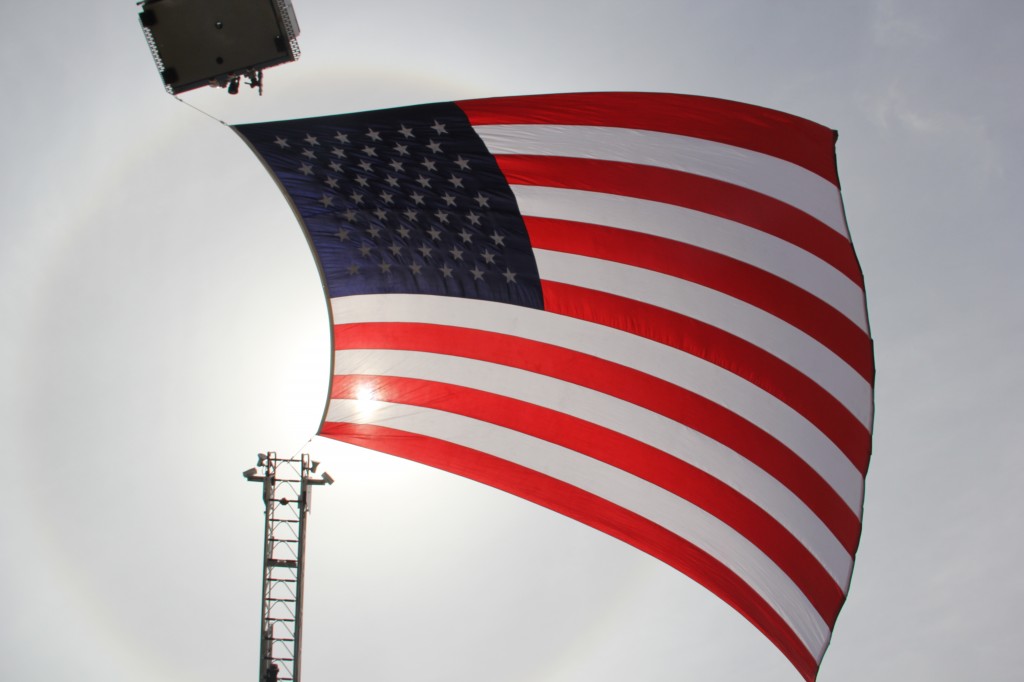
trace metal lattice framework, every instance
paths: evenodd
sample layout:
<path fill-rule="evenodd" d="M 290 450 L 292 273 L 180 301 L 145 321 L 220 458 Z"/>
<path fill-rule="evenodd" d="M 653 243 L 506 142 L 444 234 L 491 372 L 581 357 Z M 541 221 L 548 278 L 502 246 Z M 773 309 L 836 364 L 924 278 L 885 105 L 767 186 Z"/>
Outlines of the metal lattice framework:
<path fill-rule="evenodd" d="M 334 482 L 326 472 L 320 479 L 311 478 L 319 465 L 304 454 L 297 458 L 281 458 L 274 452 L 258 455 L 258 466 L 243 473 L 248 480 L 262 482 L 265 511 L 265 525 L 260 643 L 260 682 L 298 682 L 300 678 L 304 563 L 306 540 L 306 521 L 310 506 L 311 486 Z"/>

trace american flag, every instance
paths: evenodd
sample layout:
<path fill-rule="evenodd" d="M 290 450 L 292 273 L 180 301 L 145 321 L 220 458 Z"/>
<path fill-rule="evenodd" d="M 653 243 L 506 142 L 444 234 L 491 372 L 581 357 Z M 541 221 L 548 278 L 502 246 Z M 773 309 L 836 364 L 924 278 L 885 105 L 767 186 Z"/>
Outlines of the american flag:
<path fill-rule="evenodd" d="M 583 93 L 487 99 L 235 126 L 276 178 L 305 229 L 329 298 L 335 355 L 321 435 L 427 464 L 494 486 L 579 520 L 671 564 L 731 604 L 778 647 L 808 681 L 814 679 L 848 588 L 861 529 L 863 485 L 870 452 L 874 367 L 861 272 L 849 238 L 837 179 L 833 130 L 784 113 L 722 100 L 669 94 Z"/>

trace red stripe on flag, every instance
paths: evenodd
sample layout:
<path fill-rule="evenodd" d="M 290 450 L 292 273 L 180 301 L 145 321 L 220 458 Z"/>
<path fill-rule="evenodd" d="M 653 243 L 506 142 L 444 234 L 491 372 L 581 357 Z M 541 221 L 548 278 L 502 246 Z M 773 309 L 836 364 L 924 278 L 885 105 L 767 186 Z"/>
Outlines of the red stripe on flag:
<path fill-rule="evenodd" d="M 621 92 L 617 93 L 580 93 L 496 98 L 456 102 L 474 126 L 504 124 L 544 124 L 606 126 L 647 130 L 695 137 L 740 147 L 786 160 L 819 175 L 838 187 L 834 148 L 836 133 L 827 127 L 796 116 L 747 104 L 711 98 L 671 94 Z"/>
<path fill-rule="evenodd" d="M 844 598 L 842 590 L 823 566 L 782 524 L 744 496 L 712 476 L 673 456 L 607 428 L 546 408 L 496 394 L 450 384 L 410 378 L 369 375 L 336 376 L 332 382 L 331 399 L 358 399 L 361 391 L 370 390 L 377 401 L 405 404 L 450 412 L 524 433 L 589 456 L 655 484 L 704 509 L 731 527 L 760 549 L 794 581 L 828 623 L 834 622 Z"/>
<path fill-rule="evenodd" d="M 648 409 L 704 434 L 751 461 L 791 491 L 818 516 L 852 555 L 859 541 L 860 523 L 857 517 L 830 486 L 805 462 L 772 436 L 725 408 L 686 389 L 649 375 L 602 359 L 548 344 L 496 333 L 448 326 L 413 323 L 352 323 L 334 327 L 335 349 L 383 349 L 422 351 L 468 358 L 519 368 L 586 387 Z"/>
<path fill-rule="evenodd" d="M 646 269 L 700 284 L 753 305 L 794 326 L 826 346 L 870 382 L 873 375 L 873 363 L 871 341 L 867 334 L 842 313 L 810 293 L 780 278 L 741 261 L 694 246 L 655 236 L 590 224 L 542 218 L 527 218 L 526 223 L 533 247 L 611 261 Z"/>
<path fill-rule="evenodd" d="M 866 471 L 870 452 L 870 432 L 849 410 L 819 385 L 780 359 L 751 343 L 715 327 L 670 311 L 611 294 L 564 284 L 544 281 L 543 286 L 545 310 L 615 328 L 662 343 L 707 360 L 749 381 L 784 402 L 806 418 L 841 449 L 862 474 Z"/>
<path fill-rule="evenodd" d="M 532 470 L 493 456 L 448 442 L 381 426 L 343 423 L 326 423 L 321 427 L 320 435 L 435 467 L 505 491 L 577 520 L 634 546 L 679 570 L 707 588 L 742 614 L 779 648 L 808 681 L 813 681 L 818 664 L 790 627 L 763 598 L 724 565 L 682 538 L 636 514 L 580 489 Z"/>
<path fill-rule="evenodd" d="M 546 156 L 498 155 L 496 159 L 508 182 L 513 185 L 540 186 L 589 191 L 648 200 L 687 208 L 745 225 L 788 242 L 821 259 L 863 288 L 863 279 L 859 264 L 847 238 L 809 215 L 777 199 L 715 179 L 658 167 L 603 160 Z"/>

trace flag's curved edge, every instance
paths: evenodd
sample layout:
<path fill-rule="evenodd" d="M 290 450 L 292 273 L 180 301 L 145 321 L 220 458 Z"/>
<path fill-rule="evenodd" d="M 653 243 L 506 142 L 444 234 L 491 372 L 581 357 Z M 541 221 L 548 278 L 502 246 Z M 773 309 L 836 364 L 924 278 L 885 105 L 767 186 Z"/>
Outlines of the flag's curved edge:
<path fill-rule="evenodd" d="M 872 355 L 874 358 L 874 342 L 867 302 L 868 293 L 862 265 L 856 249 L 853 245 L 853 232 L 849 227 L 844 200 L 839 180 L 837 147 L 839 135 L 838 130 L 833 130 L 833 157 L 835 168 L 836 187 L 841 189 L 838 195 L 842 217 L 847 226 L 854 262 L 860 274 L 861 287 L 863 291 L 864 321 Z M 837 616 L 831 627 L 831 634 L 834 635 L 838 620 L 849 597 L 852 586 L 853 575 L 858 563 L 856 559 L 863 536 L 863 531 L 858 536 L 850 554 L 854 559 L 850 566 L 846 583 L 848 587 L 839 602 Z M 866 463 L 863 473 L 865 492 L 862 496 L 858 517 L 861 521 L 862 530 L 865 521 L 864 516 L 868 474 L 872 457 L 874 441 L 873 437 L 867 442 Z M 876 393 L 877 363 L 873 362 L 870 383 L 872 387 L 871 398 L 871 411 L 867 426 L 873 436 L 876 411 Z M 829 650 L 827 645 L 818 662 L 818 670 Z M 812 678 L 807 682 L 813 682 Z"/>
<path fill-rule="evenodd" d="M 302 231 L 311 257 L 317 269 L 328 320 L 327 330 L 328 342 L 331 349 L 329 372 L 324 393 L 324 406 L 320 421 L 314 435 L 319 434 L 325 423 L 330 405 L 331 380 L 334 376 L 335 355 L 333 351 L 334 339 L 334 327 L 333 312 L 325 273 L 318 257 L 310 234 L 304 219 L 288 191 L 260 152 L 244 134 L 234 125 L 227 126 L 239 137 L 256 157 L 280 191 L 291 210 Z"/>

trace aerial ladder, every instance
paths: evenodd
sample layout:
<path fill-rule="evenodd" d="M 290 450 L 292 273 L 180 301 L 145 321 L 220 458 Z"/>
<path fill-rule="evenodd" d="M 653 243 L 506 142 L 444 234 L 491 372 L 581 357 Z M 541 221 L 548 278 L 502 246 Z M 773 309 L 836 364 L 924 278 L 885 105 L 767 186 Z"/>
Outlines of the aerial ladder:
<path fill-rule="evenodd" d="M 275 452 L 259 453 L 257 466 L 243 472 L 245 479 L 262 483 L 265 511 L 265 521 L 259 663 L 260 682 L 300 682 L 304 563 L 305 557 L 307 520 L 313 486 L 334 483 L 327 472 L 314 479 L 319 463 L 311 460 L 308 454 L 290 458 L 280 457 Z"/>

